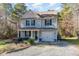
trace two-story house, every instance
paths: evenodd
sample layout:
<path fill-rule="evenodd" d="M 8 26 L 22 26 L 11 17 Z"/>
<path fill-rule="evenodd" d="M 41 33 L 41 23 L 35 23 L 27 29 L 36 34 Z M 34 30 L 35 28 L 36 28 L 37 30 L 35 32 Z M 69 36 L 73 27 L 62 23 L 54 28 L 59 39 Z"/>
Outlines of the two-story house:
<path fill-rule="evenodd" d="M 35 38 L 38 42 L 40 38 L 42 41 L 53 41 L 57 40 L 57 12 L 53 10 L 50 11 L 40 12 L 35 12 L 29 11 L 25 13 L 22 17 L 22 18 L 19 22 L 18 36 L 18 37 L 23 38 Z"/>

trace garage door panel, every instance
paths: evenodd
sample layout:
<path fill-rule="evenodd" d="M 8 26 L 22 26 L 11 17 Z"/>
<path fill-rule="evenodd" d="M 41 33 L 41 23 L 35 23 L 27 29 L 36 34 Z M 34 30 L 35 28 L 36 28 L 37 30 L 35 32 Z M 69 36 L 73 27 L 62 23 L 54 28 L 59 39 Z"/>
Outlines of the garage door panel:
<path fill-rule="evenodd" d="M 42 41 L 54 41 L 55 39 L 55 35 L 53 31 L 48 31 L 50 32 L 45 31 L 43 32 L 42 33 Z"/>

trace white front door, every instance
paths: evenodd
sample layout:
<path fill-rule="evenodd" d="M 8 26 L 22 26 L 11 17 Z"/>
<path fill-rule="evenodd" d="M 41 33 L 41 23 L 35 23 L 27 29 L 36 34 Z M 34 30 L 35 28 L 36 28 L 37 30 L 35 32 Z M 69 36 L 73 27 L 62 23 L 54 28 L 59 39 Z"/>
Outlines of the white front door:
<path fill-rule="evenodd" d="M 54 31 L 43 31 L 41 34 L 42 41 L 54 41 L 56 37 Z"/>

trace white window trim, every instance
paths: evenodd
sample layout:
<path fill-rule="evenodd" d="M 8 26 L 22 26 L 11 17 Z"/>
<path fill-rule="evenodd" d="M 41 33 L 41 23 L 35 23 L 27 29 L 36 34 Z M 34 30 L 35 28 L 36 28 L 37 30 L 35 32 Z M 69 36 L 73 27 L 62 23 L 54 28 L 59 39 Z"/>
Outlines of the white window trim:
<path fill-rule="evenodd" d="M 46 25 L 45 22 L 47 19 L 46 18 L 44 22 L 45 26 L 51 26 L 53 25 L 50 25 L 50 22 L 49 25 Z M 49 23 L 50 21 L 50 19 L 48 19 Z M 51 18 L 51 20 L 52 20 L 52 19 Z"/>
<path fill-rule="evenodd" d="M 31 20 L 27 19 L 28 20 L 29 20 L 30 25 L 25 26 L 28 27 L 35 27 L 35 25 L 31 25 L 32 23 L 31 24 L 32 20 L 31 18 Z"/>

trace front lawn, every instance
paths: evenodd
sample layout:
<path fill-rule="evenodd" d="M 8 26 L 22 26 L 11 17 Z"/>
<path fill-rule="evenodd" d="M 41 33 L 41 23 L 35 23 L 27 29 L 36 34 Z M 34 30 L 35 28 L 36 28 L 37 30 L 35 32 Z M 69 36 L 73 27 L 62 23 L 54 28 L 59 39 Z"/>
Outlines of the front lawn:
<path fill-rule="evenodd" d="M 78 45 L 79 47 L 79 39 L 63 39 L 63 40 L 75 45 Z"/>

